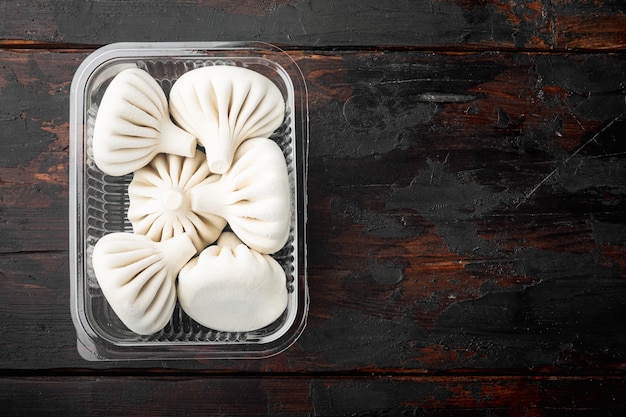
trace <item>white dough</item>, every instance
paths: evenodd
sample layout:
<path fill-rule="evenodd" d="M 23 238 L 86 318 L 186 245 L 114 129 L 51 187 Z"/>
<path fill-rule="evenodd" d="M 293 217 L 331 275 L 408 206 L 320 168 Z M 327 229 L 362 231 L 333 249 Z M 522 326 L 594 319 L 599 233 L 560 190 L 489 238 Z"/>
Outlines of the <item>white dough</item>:
<path fill-rule="evenodd" d="M 179 275 L 177 287 L 178 299 L 184 311 L 197 322 L 209 328 L 220 331 L 241 332 L 256 330 L 271 324 L 283 313 L 287 306 L 288 297 L 285 274 L 281 266 L 271 256 L 259 254 L 242 243 L 231 233 L 225 232 L 218 240 L 216 245 L 210 246 L 184 266 Z"/>
<path fill-rule="evenodd" d="M 189 158 L 168 154 L 157 155 L 149 165 L 135 172 L 128 189 L 129 202 L 128 217 L 135 233 L 144 234 L 156 241 L 162 241 L 183 233 L 187 233 L 199 252 L 216 240 L 227 223 L 223 217 L 208 213 L 196 213 L 191 208 L 191 191 L 194 187 L 212 183 L 219 180 L 220 176 L 210 172 L 206 159 L 200 151 L 193 157 Z"/>
<path fill-rule="evenodd" d="M 261 253 L 270 254 L 282 249 L 288 239 L 291 215 L 291 207 L 290 186 L 285 158 L 279 146 L 273 140 L 262 138 L 253 138 L 242 143 L 237 150 L 230 170 L 223 174 L 218 181 L 199 185 L 191 189 L 191 209 L 197 213 L 211 213 L 225 218 L 233 231 L 247 246 Z"/>
<path fill-rule="evenodd" d="M 133 332 L 144 335 L 152 334 L 160 330 L 169 322 L 176 304 L 176 276 L 180 270 L 197 251 L 188 235 L 183 234 L 161 243 L 155 242 L 143 235 L 119 232 L 106 235 L 97 242 L 93 251 L 93 266 L 97 280 L 104 295 L 112 308 L 124 324 Z"/>
<path fill-rule="evenodd" d="M 159 84 L 145 71 L 135 68 L 122 71 L 110 83 L 100 103 L 94 128 L 93 151 L 95 164 L 106 174 L 119 176 L 135 172 L 128 188 L 128 217 L 135 233 L 112 233 L 101 238 L 94 247 L 92 261 L 97 281 L 110 306 L 125 325 L 133 332 L 146 335 L 161 331 L 171 319 L 177 300 L 188 315 L 202 325 L 218 331 L 237 332 L 253 331 L 267 326 L 279 318 L 288 305 L 287 277 L 281 265 L 269 255 L 280 250 L 288 240 L 292 214 L 291 188 L 287 163 L 280 147 L 268 137 L 282 124 L 285 113 L 285 101 L 278 86 L 260 73 L 236 66 L 212 66 L 192 70 L 182 75 L 172 87 L 169 104 Z M 196 151 L 198 141 L 207 152 Z M 233 232 L 222 232 L 228 223 Z M 169 111 L 179 125 L 171 121 Z"/>
<path fill-rule="evenodd" d="M 184 74 L 174 83 L 170 95 L 170 111 L 178 124 L 197 137 L 199 142 L 206 148 L 206 154 L 210 169 L 215 173 L 222 174 L 229 170 L 235 150 L 245 140 L 256 137 L 269 137 L 280 125 L 284 117 L 285 103 L 281 92 L 273 82 L 261 74 L 245 68 L 233 66 L 211 66 L 194 69 Z"/>
<path fill-rule="evenodd" d="M 197 140 L 194 136 L 175 125 L 170 118 L 167 100 L 163 91 L 159 85 L 146 71 L 136 68 L 131 68 L 122 71 L 113 79 L 104 94 L 98 109 L 93 134 L 93 154 L 96 165 L 106 174 L 117 176 L 125 175 L 147 165 L 155 155 L 162 152 L 185 156 L 194 156 L 196 148 Z"/>

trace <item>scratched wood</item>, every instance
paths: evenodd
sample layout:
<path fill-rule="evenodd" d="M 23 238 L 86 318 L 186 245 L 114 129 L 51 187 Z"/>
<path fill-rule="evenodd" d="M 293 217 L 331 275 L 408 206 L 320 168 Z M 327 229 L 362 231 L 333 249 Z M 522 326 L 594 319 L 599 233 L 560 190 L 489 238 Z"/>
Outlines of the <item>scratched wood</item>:
<path fill-rule="evenodd" d="M 626 57 L 621 54 L 543 54 L 527 53 L 315 52 L 292 51 L 303 72 L 309 88 L 310 126 L 308 241 L 311 302 L 308 326 L 299 341 L 286 352 L 271 359 L 255 361 L 170 361 L 168 368 L 230 372 L 491 372 L 616 374 L 626 366 L 626 302 L 626 202 L 625 101 Z M 0 51 L 0 329 L 0 369 L 17 370 L 135 367 L 163 367 L 161 362 L 90 364 L 79 358 L 69 309 L 68 242 L 68 119 L 70 79 L 86 52 L 52 51 Z"/>
<path fill-rule="evenodd" d="M 447 0 L 391 1 L 351 0 L 338 3 L 331 0 L 309 2 L 291 0 L 233 1 L 219 0 L 160 0 L 157 7 L 152 0 L 119 1 L 115 0 L 52 0 L 42 1 L 14 0 L 0 2 L 0 44 L 52 45 L 57 44 L 98 45 L 122 41 L 221 41 L 244 40 L 265 41 L 292 47 L 317 48 L 343 46 L 395 46 L 496 49 L 509 48 L 529 48 L 543 50 L 566 49 L 623 49 L 626 45 L 626 16 L 620 2 L 576 1 L 489 1 Z"/>
<path fill-rule="evenodd" d="M 626 411 L 624 373 L 626 366 L 626 200 L 626 123 L 626 15 L 620 2 L 576 1 L 471 2 L 463 0 L 377 2 L 172 0 L 0 1 L 0 384 L 1 415 L 304 415 L 621 416 Z M 268 41 L 285 47 L 301 67 L 308 84 L 310 116 L 308 259 L 311 305 L 307 329 L 294 346 L 274 358 L 251 361 L 86 362 L 79 357 L 69 308 L 68 221 L 68 131 L 69 87 L 75 69 L 95 46 L 120 41 Z"/>
<path fill-rule="evenodd" d="M 145 377 L 84 377 L 33 377 L 0 379 L 0 402 L 3 406 L 3 415 L 53 416 L 169 416 L 176 415 L 195 416 L 218 415 L 241 416 L 391 416 L 408 415 L 431 416 L 484 416 L 487 409 L 492 416 L 620 416 L 626 404 L 626 388 L 623 378 L 599 377 L 591 383 L 578 377 L 566 377 L 555 379 L 519 377 L 400 377 L 392 379 L 383 377 L 339 378 L 335 377 L 291 378 L 271 377 L 261 378 Z"/>

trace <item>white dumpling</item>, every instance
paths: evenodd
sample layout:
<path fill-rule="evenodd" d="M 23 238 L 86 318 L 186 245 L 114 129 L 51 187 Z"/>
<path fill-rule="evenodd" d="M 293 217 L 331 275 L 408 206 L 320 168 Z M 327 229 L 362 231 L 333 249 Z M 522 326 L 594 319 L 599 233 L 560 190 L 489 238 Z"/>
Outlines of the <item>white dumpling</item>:
<path fill-rule="evenodd" d="M 231 233 L 225 232 L 218 240 L 216 245 L 210 246 L 184 266 L 179 275 L 177 287 L 178 299 L 183 310 L 193 319 L 204 326 L 218 331 L 241 332 L 257 330 L 270 324 L 280 317 L 287 307 L 288 297 L 285 272 L 277 261 L 270 256 L 261 254 L 247 247 Z"/>
<path fill-rule="evenodd" d="M 130 233 L 117 232 L 106 235 L 99 240 L 94 247 L 92 260 L 96 278 L 105 297 L 122 322 L 133 332 L 143 335 L 151 334 L 163 329 L 170 319 L 176 304 L 176 277 L 181 268 L 195 255 L 196 249 L 188 235 L 182 234 L 164 242 L 155 242 L 146 236 Z"/>
<path fill-rule="evenodd" d="M 221 177 L 210 172 L 204 155 L 199 151 L 194 157 L 189 158 L 168 154 L 157 155 L 149 165 L 136 171 L 128 188 L 129 206 L 127 215 L 136 233 L 145 235 L 156 241 L 162 241 L 183 233 L 187 233 L 199 251 L 216 240 L 226 225 L 226 220 L 222 217 L 209 213 L 196 213 L 191 208 L 190 190 L 195 187 L 215 182 Z"/>
<path fill-rule="evenodd" d="M 197 142 L 195 137 L 174 124 L 170 118 L 166 96 L 157 82 L 145 71 L 138 68 L 130 68 L 122 71 L 114 77 L 104 94 L 98 109 L 93 134 L 93 154 L 96 165 L 106 174 L 117 176 L 125 175 L 147 165 L 156 154 L 164 152 L 190 157 L 195 154 Z"/>
<path fill-rule="evenodd" d="M 288 238 L 291 218 L 291 207 L 290 186 L 285 158 L 279 146 L 273 140 L 262 138 L 254 138 L 246 141 L 240 145 L 235 154 L 232 166 L 218 181 L 197 186 L 191 189 L 191 209 L 197 213 L 211 213 L 225 218 L 233 231 L 246 245 L 259 252 L 269 254 L 276 252 L 284 246 Z"/>
<path fill-rule="evenodd" d="M 229 169 L 236 148 L 245 140 L 256 137 L 269 137 L 281 124 L 284 117 L 285 103 L 281 91 L 271 80 L 259 73 L 245 68 L 233 66 L 209 66 L 195 69 L 183 74 L 174 84 L 170 93 L 170 110 L 173 117 L 179 125 L 197 137 L 199 142 L 205 147 L 207 159 L 212 172 L 223 174 Z"/>

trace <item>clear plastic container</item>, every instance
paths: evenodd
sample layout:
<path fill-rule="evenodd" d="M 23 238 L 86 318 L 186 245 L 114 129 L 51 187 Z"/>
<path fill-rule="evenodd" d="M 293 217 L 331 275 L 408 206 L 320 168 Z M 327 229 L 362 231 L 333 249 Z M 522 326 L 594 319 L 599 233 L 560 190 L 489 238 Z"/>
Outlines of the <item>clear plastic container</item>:
<path fill-rule="evenodd" d="M 70 96 L 70 250 L 71 314 L 76 329 L 78 351 L 86 360 L 146 360 L 224 358 L 260 358 L 275 355 L 290 347 L 304 330 L 308 311 L 308 293 L 306 269 L 306 176 L 308 141 L 308 116 L 306 83 L 298 66 L 288 54 L 273 45 L 262 43 L 230 42 L 189 42 L 183 43 L 117 43 L 100 48 L 89 56 L 78 68 L 72 82 Z M 91 148 L 92 134 L 99 103 L 110 81 L 123 69 L 134 67 L 145 69 L 158 81 L 168 97 L 172 85 L 182 74 L 192 69 L 210 65 L 233 65 L 246 67 L 267 76 L 279 87 L 286 101 L 286 112 L 283 125 L 270 137 L 279 144 L 286 158 L 292 190 L 292 220 L 289 240 L 283 249 L 273 255 L 286 272 L 289 297 L 287 309 L 277 321 L 261 330 L 238 333 L 216 331 L 202 326 L 193 320 L 177 305 L 171 320 L 162 331 L 148 336 L 142 336 L 129 331 L 115 314 L 102 294 L 95 277 L 91 262 L 91 255 L 95 244 L 103 235 L 114 232 L 132 232 L 132 227 L 126 216 L 129 202 L 127 188 L 133 174 L 120 177 L 105 175 L 94 164 Z"/>

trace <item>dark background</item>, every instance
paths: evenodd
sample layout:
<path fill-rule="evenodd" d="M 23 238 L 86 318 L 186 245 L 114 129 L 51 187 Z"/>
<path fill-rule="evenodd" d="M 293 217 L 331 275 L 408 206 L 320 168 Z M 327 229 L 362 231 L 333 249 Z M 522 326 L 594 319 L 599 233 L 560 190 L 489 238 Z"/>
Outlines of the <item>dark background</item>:
<path fill-rule="evenodd" d="M 623 2 L 569 1 L 269 1 L 149 0 L 53 1 L 0 0 L 0 408 L 2 415 L 238 415 L 289 416 L 304 415 L 621 416 L 626 410 L 626 53 L 626 7 Z M 286 49 L 302 70 L 309 91 L 310 133 L 308 193 L 308 277 L 311 301 L 307 328 L 297 343 L 284 353 L 268 359 L 113 362 L 87 362 L 78 355 L 69 305 L 68 205 L 69 89 L 75 69 L 96 47 L 118 41 L 193 41 L 267 41 Z"/>

